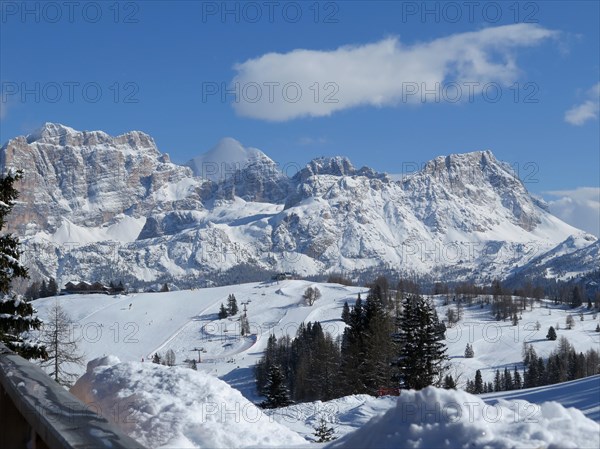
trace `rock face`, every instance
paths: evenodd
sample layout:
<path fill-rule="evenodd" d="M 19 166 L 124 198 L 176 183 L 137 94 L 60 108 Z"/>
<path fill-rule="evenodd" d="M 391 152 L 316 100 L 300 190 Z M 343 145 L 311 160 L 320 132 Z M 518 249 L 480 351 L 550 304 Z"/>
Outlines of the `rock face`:
<path fill-rule="evenodd" d="M 49 123 L 30 136 L 13 138 L 0 151 L 0 165 L 24 169 L 20 202 L 14 210 L 10 227 L 23 238 L 26 258 L 35 276 L 56 276 L 61 283 L 73 278 L 106 282 L 118 278 L 134 284 L 174 281 L 180 285 L 226 281 L 221 273 L 238 268 L 244 276 L 266 270 L 292 271 L 304 276 L 343 271 L 352 272 L 379 267 L 436 278 L 489 280 L 523 270 L 533 260 L 537 268 L 550 265 L 553 259 L 570 260 L 567 255 L 593 246 L 597 240 L 553 217 L 542 202 L 532 197 L 509 166 L 497 160 L 489 150 L 439 157 L 427 163 L 424 168 L 397 182 L 367 167 L 357 169 L 344 157 L 314 159 L 290 179 L 282 173 L 274 162 L 258 149 L 246 148 L 232 138 L 225 139 L 209 152 L 189 162 L 186 167 L 173 164 L 148 135 L 135 131 L 114 138 L 101 131 L 79 132 L 65 126 Z M 597 268 L 588 256 L 588 262 L 577 266 L 578 273 Z M 544 273 L 563 273 L 554 266 Z M 571 237 L 577 244 L 564 244 Z"/>
<path fill-rule="evenodd" d="M 202 204 L 192 194 L 183 198 L 161 198 L 160 192 L 172 185 L 191 178 L 191 170 L 171 163 L 168 156 L 160 153 L 151 137 L 135 131 L 114 138 L 100 131 L 78 132 L 65 126 L 47 123 L 37 132 L 25 137 L 18 137 L 8 142 L 2 149 L 0 163 L 4 167 L 13 167 L 25 170 L 25 176 L 20 188 L 20 203 L 14 209 L 11 227 L 23 236 L 43 231 L 53 234 L 65 218 L 78 225 L 89 227 L 99 226 L 124 213 L 137 217 L 146 215 L 158 210 L 185 207 L 198 208 Z"/>

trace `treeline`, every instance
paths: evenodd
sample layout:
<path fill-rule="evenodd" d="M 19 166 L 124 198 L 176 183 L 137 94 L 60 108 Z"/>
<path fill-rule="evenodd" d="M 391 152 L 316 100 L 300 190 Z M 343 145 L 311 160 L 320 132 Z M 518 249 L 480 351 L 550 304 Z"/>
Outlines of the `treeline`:
<path fill-rule="evenodd" d="M 54 278 L 50 278 L 47 283 L 45 279 L 41 282 L 34 282 L 25 290 L 24 297 L 28 300 L 33 300 L 48 297 L 55 296 L 59 294 L 59 288 L 57 283 Z"/>
<path fill-rule="evenodd" d="M 381 388 L 423 388 L 430 385 L 453 385 L 453 380 L 444 377 L 447 359 L 445 346 L 443 342 L 445 327 L 439 321 L 434 308 L 428 300 L 417 294 L 405 294 L 401 304 L 393 296 L 384 277 L 372 284 L 365 301 L 359 295 L 352 307 L 345 303 L 341 318 L 347 325 L 342 336 L 334 340 L 328 333 L 324 332 L 320 323 L 301 324 L 294 339 L 284 335 L 277 340 L 273 334 L 269 339 L 266 352 L 255 368 L 257 391 L 266 397 L 263 407 L 278 407 L 293 402 L 327 400 L 352 394 L 376 394 Z M 403 290 L 413 287 L 402 285 Z"/>
<path fill-rule="evenodd" d="M 522 376 L 516 365 L 512 371 L 505 367 L 504 371 L 496 370 L 493 382 L 483 383 L 481 371 L 477 370 L 474 379 L 467 380 L 466 391 L 475 394 L 512 390 L 524 388 L 530 388 L 569 381 L 600 374 L 600 353 L 594 349 L 578 353 L 563 335 L 559 340 L 557 348 L 550 354 L 547 361 L 537 355 L 535 350 L 531 344 L 524 344 L 523 351 L 523 362 L 525 369 Z"/>

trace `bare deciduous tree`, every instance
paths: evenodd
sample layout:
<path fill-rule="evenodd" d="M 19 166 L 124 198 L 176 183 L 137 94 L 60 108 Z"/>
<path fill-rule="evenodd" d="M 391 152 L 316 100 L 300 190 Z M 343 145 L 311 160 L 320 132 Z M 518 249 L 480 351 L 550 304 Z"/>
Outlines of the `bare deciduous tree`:
<path fill-rule="evenodd" d="M 308 305 L 312 306 L 316 300 L 317 300 L 321 297 L 321 293 L 319 289 L 316 287 L 308 287 L 305 291 L 303 295 L 303 297 Z"/>
<path fill-rule="evenodd" d="M 40 362 L 40 365 L 48 371 L 50 376 L 59 384 L 68 386 L 72 385 L 77 376 L 73 371 L 74 366 L 84 366 L 85 355 L 79 352 L 78 344 L 80 339 L 75 337 L 73 322 L 68 314 L 61 306 L 58 299 L 57 299 L 49 311 L 48 317 L 44 323 L 41 336 L 41 340 L 45 346 L 48 354 L 48 359 Z"/>

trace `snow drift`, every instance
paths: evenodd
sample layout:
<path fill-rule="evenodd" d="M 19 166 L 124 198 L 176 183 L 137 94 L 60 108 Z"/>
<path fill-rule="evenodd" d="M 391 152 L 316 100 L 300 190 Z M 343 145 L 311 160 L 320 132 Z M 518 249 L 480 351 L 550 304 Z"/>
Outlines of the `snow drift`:
<path fill-rule="evenodd" d="M 238 448 L 250 446 L 275 446 L 280 447 L 307 443 L 302 437 L 273 420 L 226 383 L 208 374 L 186 368 L 168 367 L 147 362 L 133 362 L 121 363 L 117 357 L 109 356 L 89 361 L 87 371 L 71 389 L 72 393 L 87 404 L 92 404 L 107 418 L 145 446 L 150 447 L 205 448 Z"/>
<path fill-rule="evenodd" d="M 471 449 L 478 448 L 600 448 L 600 425 L 585 417 L 581 411 L 573 408 L 566 408 L 555 402 L 545 402 L 539 405 L 523 401 L 510 401 L 500 400 L 494 405 L 487 404 L 478 397 L 461 391 L 446 390 L 429 387 L 420 391 L 406 391 L 399 397 L 397 405 L 384 414 L 374 418 L 364 426 L 327 446 L 331 449 L 348 448 L 467 448 Z"/>

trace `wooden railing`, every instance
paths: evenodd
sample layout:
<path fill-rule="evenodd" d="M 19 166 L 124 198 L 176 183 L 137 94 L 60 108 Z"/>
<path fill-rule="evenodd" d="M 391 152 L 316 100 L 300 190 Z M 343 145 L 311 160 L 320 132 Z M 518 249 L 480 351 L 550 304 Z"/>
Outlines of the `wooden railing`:
<path fill-rule="evenodd" d="M 143 446 L 116 428 L 104 417 L 96 413 L 97 409 L 91 404 L 86 405 L 54 381 L 37 366 L 15 354 L 0 342 L 0 448 L 7 449 L 20 448 L 49 449 L 138 448 L 143 449 Z"/>

